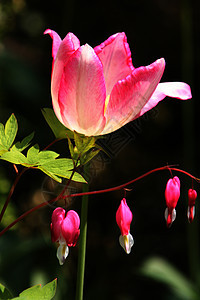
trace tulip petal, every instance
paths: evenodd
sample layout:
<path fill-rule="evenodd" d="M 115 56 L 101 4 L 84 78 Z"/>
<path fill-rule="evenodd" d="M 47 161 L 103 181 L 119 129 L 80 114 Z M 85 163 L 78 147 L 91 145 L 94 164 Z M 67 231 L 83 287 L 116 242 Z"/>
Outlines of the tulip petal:
<path fill-rule="evenodd" d="M 104 42 L 98 46 L 94 48 L 94 50 L 100 59 L 103 65 L 103 69 L 106 85 L 106 92 L 108 96 L 111 93 L 112 89 L 116 83 L 129 75 L 134 69 L 132 63 L 131 54 L 125 33 L 118 33 L 111 36 Z"/>
<path fill-rule="evenodd" d="M 146 104 L 149 100 L 152 95 L 162 76 L 165 67 L 165 63 L 164 59 L 159 59 L 149 66 L 143 67 L 138 68 L 133 71 L 131 75 L 127 76 L 124 80 L 119 81 L 112 90 L 105 114 L 106 120 L 106 125 L 104 129 L 101 134 L 106 134 L 116 130 L 123 126 L 129 122 L 135 119 L 139 116 L 141 111 Z"/>
<path fill-rule="evenodd" d="M 60 113 L 60 109 L 58 105 L 58 94 L 60 85 L 60 81 L 62 77 L 63 69 L 72 54 L 80 47 L 80 43 L 77 37 L 72 33 L 68 33 L 64 39 L 62 41 L 59 36 L 55 31 L 49 29 L 45 31 L 45 34 L 49 34 L 52 38 L 53 40 L 52 53 L 53 59 L 52 70 L 51 91 L 52 96 L 52 100 L 54 111 L 60 121 L 62 121 L 61 115 Z"/>
<path fill-rule="evenodd" d="M 92 48 L 87 44 L 79 48 L 70 58 L 67 64 L 64 68 L 63 74 L 60 85 L 59 96 L 59 104 L 61 113 L 62 123 L 70 129 L 89 136 L 98 134 L 98 131 L 101 131 L 105 124 L 104 111 L 104 104 L 106 96 L 105 83 L 103 73 L 102 64 Z"/>
<path fill-rule="evenodd" d="M 49 34 L 51 37 L 53 41 L 52 48 L 52 54 L 53 60 L 55 60 L 57 53 L 58 50 L 62 41 L 59 35 L 54 31 L 50 29 L 46 29 L 48 30 L 45 30 L 44 34 Z"/>
<path fill-rule="evenodd" d="M 188 84 L 181 82 L 165 82 L 163 83 L 159 83 L 153 94 L 150 99 L 140 112 L 140 116 L 154 107 L 162 100 L 167 96 L 170 97 L 177 98 L 182 100 L 186 100 L 192 98 L 190 86 Z"/>
<path fill-rule="evenodd" d="M 58 53 L 58 56 L 59 54 L 58 60 L 61 60 L 63 63 L 65 65 L 70 55 L 76 50 L 80 47 L 80 42 L 78 38 L 72 33 L 68 33 L 64 39 L 62 41 L 59 35 L 54 31 L 50 29 L 46 29 L 48 30 L 45 30 L 44 34 L 49 34 L 51 37 L 53 41 L 52 48 L 52 55 L 54 62 Z"/>

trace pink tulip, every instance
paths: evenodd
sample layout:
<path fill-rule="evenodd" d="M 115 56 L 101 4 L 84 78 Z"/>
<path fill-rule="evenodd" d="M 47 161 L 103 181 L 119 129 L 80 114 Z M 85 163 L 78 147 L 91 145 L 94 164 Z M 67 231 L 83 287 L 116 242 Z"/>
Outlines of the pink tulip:
<path fill-rule="evenodd" d="M 134 241 L 132 236 L 130 233 L 130 225 L 132 221 L 132 213 L 126 202 L 126 200 L 124 197 L 121 201 L 120 205 L 116 213 L 116 221 L 120 229 L 121 233 L 120 237 L 119 238 L 119 242 L 120 244 L 127 254 L 129 254 L 134 243 Z"/>
<path fill-rule="evenodd" d="M 69 248 L 67 247 L 75 246 L 77 242 L 80 232 L 79 228 L 80 224 L 80 220 L 78 215 L 75 211 L 71 210 L 67 212 L 66 217 L 65 215 L 65 211 L 63 208 L 59 207 L 54 210 L 54 211 L 52 215 L 51 232 L 52 243 L 53 242 L 58 242 L 59 246 L 57 250 L 57 255 L 60 265 L 62 265 L 67 257 L 69 252 Z"/>
<path fill-rule="evenodd" d="M 87 44 L 81 46 L 77 37 L 72 33 L 68 33 L 66 37 L 62 40 L 55 31 L 48 29 L 43 33 L 51 35 L 53 42 L 52 52 L 53 60 L 51 88 L 53 106 L 55 113 L 62 124 L 71 130 L 81 133 L 88 136 L 96 136 L 110 133 L 120 128 L 129 122 L 139 117 L 151 109 L 167 96 L 177 98 L 184 100 L 191 98 L 191 93 L 190 88 L 186 83 L 178 82 L 173 82 L 159 83 L 163 74 L 165 66 L 165 60 L 161 58 L 150 65 L 145 67 L 134 68 L 132 64 L 131 54 L 125 33 L 118 33 L 109 37 L 106 41 L 93 49 Z"/>
<path fill-rule="evenodd" d="M 197 193 L 196 190 L 192 189 L 189 189 L 188 192 L 188 212 L 187 210 L 188 221 L 191 223 L 193 221 L 195 214 L 195 202 L 197 197 Z"/>
<path fill-rule="evenodd" d="M 165 191 L 165 195 L 166 203 L 167 207 L 165 211 L 165 218 L 167 223 L 167 227 L 170 227 L 173 221 L 175 220 L 176 216 L 176 212 L 175 208 L 177 204 L 178 200 L 180 196 L 180 181 L 178 177 L 176 176 L 171 179 L 168 180 Z"/>

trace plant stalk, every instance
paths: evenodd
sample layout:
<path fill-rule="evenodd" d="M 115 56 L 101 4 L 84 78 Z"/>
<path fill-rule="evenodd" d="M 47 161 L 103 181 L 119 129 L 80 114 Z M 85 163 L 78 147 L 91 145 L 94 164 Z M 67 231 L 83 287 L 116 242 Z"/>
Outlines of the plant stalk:
<path fill-rule="evenodd" d="M 85 267 L 86 248 L 87 228 L 87 224 L 88 204 L 88 195 L 83 195 L 82 199 L 81 216 L 80 235 L 79 253 L 78 258 L 78 264 L 77 279 L 76 296 L 75 300 L 82 300 L 83 298 L 84 281 Z M 89 189 L 88 185 L 84 183 L 83 188 L 83 192 L 87 192 Z"/>

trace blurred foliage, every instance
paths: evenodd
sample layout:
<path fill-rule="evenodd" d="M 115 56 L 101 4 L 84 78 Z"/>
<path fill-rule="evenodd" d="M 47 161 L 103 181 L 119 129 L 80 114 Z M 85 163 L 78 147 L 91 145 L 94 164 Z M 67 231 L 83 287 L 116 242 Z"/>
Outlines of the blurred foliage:
<path fill-rule="evenodd" d="M 165 57 L 167 66 L 162 81 L 186 81 L 192 86 L 193 100 L 184 102 L 178 100 L 168 99 L 146 115 L 100 141 L 108 154 L 101 153 L 92 161 L 89 174 L 91 190 L 99 189 L 117 185 L 129 180 L 155 167 L 173 163 L 177 164 L 198 176 L 199 172 L 199 103 L 199 38 L 200 32 L 199 21 L 200 1 L 172 0 L 111 1 L 103 0 L 99 3 L 78 1 L 0 0 L 0 122 L 4 123 L 13 112 L 19 121 L 18 141 L 22 139 L 34 130 L 35 134 L 34 141 L 44 147 L 53 140 L 53 136 L 41 113 L 41 107 L 51 107 L 50 85 L 51 71 L 51 40 L 43 35 L 45 29 L 50 28 L 58 32 L 62 38 L 70 31 L 77 35 L 82 44 L 88 43 L 92 46 L 99 44 L 109 36 L 119 31 L 125 31 L 131 49 L 134 66 L 146 65 L 161 57 Z M 191 187 L 191 181 L 180 175 L 182 186 L 181 197 L 177 207 L 177 218 L 171 229 L 166 229 L 163 215 L 165 210 L 164 193 L 165 185 L 170 175 L 165 172 L 147 178 L 133 186 L 133 190 L 127 193 L 127 202 L 133 212 L 134 219 L 130 230 L 136 242 L 131 253 L 128 257 L 118 245 L 119 232 L 115 220 L 115 213 L 123 195 L 121 192 L 90 197 L 85 287 L 85 299 L 105 299 L 126 300 L 152 298 L 162 300 L 177 299 L 177 294 L 171 291 L 168 285 L 140 276 L 137 271 L 144 261 L 151 256 L 162 256 L 183 274 L 198 290 L 200 285 L 199 266 L 199 204 L 196 210 L 197 216 L 190 228 L 186 218 L 187 202 L 187 189 Z M 40 283 L 44 284 L 58 277 L 58 290 L 55 299 L 74 299 L 76 278 L 78 246 L 71 250 L 70 254 L 63 267 L 59 267 L 56 256 L 56 248 L 51 244 L 49 227 L 53 208 L 49 206 L 34 213 L 22 221 L 10 231 L 0 238 L 0 281 L 15 295 L 32 285 Z M 21 178 L 1 225 L 1 229 L 23 212 L 55 195 L 62 187 L 36 171 L 30 171 Z M 182 32 L 181 10 L 185 2 L 189 3 L 192 16 L 192 35 L 189 40 L 193 47 L 192 54 L 183 53 L 182 36 L 187 37 L 185 28 Z M 0 172 L 0 206 L 4 203 L 6 195 L 15 177 L 15 170 L 2 161 Z M 68 149 L 67 141 L 61 141 L 51 149 L 66 156 Z M 66 205 L 80 212 L 80 199 L 69 199 Z M 193 54 L 193 69 L 182 72 L 183 67 L 191 58 Z M 71 184 L 68 192 L 80 191 L 80 184 Z M 190 142 L 186 137 L 185 130 L 192 124 L 193 131 L 189 130 Z M 193 152 L 187 155 L 186 146 L 190 148 L 194 142 Z M 188 114 L 192 102 L 192 114 Z M 182 114 L 183 107 L 187 114 Z"/>
<path fill-rule="evenodd" d="M 143 264 L 140 270 L 141 273 L 146 276 L 158 281 L 162 282 L 167 285 L 171 289 L 178 299 L 192 300 L 192 299 L 196 300 L 200 298 L 200 295 L 196 290 L 193 284 L 178 271 L 171 265 L 166 261 L 163 259 L 157 257 L 153 257 L 151 258 L 146 260 Z"/>

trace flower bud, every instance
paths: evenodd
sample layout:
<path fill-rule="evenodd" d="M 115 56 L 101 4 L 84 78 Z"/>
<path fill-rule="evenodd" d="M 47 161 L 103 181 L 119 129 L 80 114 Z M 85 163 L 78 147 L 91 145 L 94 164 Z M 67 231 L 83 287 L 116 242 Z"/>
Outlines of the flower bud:
<path fill-rule="evenodd" d="M 176 176 L 171 179 L 168 180 L 165 191 L 165 198 L 167 207 L 165 211 L 165 217 L 167 225 L 167 227 L 170 227 L 173 221 L 175 220 L 176 216 L 176 212 L 175 208 L 177 204 L 178 200 L 180 196 L 180 181 L 178 177 Z"/>
<path fill-rule="evenodd" d="M 188 192 L 188 208 L 187 213 L 188 221 L 191 223 L 193 221 L 195 214 L 195 202 L 197 197 L 197 193 L 196 190 L 193 189 L 189 189 Z"/>
<path fill-rule="evenodd" d="M 119 242 L 120 244 L 127 254 L 129 254 L 131 251 L 131 247 L 133 246 L 134 242 L 132 235 L 130 233 L 130 225 L 132 221 L 132 213 L 126 202 L 126 200 L 124 197 L 121 201 L 121 203 L 116 213 L 116 221 L 120 229 L 121 233 L 120 237 L 119 238 Z"/>

